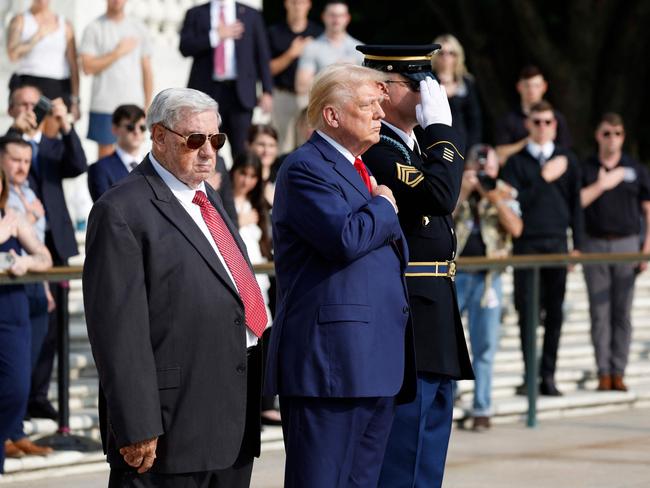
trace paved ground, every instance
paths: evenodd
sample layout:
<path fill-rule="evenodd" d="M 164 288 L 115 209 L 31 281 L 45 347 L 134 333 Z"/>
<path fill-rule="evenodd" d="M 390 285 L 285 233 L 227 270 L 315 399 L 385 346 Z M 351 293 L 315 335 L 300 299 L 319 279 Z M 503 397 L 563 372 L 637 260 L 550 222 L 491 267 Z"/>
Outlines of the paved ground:
<path fill-rule="evenodd" d="M 539 428 L 531 430 L 519 425 L 498 425 L 489 433 L 480 434 L 459 430 L 453 431 L 444 488 L 648 488 L 650 484 L 650 409 L 637 409 L 592 416 L 542 421 Z M 0 483 L 0 485 L 15 488 L 90 488 L 106 486 L 107 472 L 58 477 L 50 476 L 46 479 L 26 482 Z M 283 450 L 265 451 L 260 460 L 256 461 L 251 487 L 256 488 L 282 488 Z"/>

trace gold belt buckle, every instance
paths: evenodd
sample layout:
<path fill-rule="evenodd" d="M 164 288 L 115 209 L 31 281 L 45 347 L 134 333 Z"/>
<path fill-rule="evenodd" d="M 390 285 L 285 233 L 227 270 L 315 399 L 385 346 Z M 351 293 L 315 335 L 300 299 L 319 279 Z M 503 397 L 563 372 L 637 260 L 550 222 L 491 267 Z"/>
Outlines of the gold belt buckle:
<path fill-rule="evenodd" d="M 449 277 L 453 280 L 455 279 L 456 271 L 456 265 L 455 261 L 448 261 L 448 273 Z"/>

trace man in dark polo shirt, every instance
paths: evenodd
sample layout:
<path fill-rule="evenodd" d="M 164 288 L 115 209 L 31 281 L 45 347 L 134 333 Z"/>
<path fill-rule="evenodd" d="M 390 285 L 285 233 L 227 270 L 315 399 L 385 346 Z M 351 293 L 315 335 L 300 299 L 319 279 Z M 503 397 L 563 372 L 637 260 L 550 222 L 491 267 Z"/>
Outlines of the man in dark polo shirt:
<path fill-rule="evenodd" d="M 285 0 L 286 18 L 284 22 L 273 25 L 268 28 L 268 34 L 271 56 L 270 69 L 274 79 L 274 99 L 273 116 L 274 126 L 278 132 L 279 146 L 281 153 L 292 151 L 296 146 L 295 127 L 296 118 L 301 108 L 306 105 L 305 100 L 301 105 L 296 94 L 295 87 L 296 72 L 298 59 L 302 53 L 305 46 L 323 32 L 323 27 L 307 19 L 311 6 L 311 0 Z"/>
<path fill-rule="evenodd" d="M 607 113 L 602 116 L 595 133 L 598 144 L 598 153 L 588 158 L 582 165 L 582 179 L 581 202 L 584 209 L 586 234 L 583 245 L 584 252 L 603 253 L 638 252 L 640 247 L 640 221 L 642 212 L 646 222 L 643 252 L 650 252 L 650 176 L 647 169 L 622 151 L 625 135 L 623 121 L 619 114 Z M 591 333 L 599 379 L 598 391 L 614 390 L 627 391 L 623 378 L 627 363 L 632 329 L 631 312 L 636 271 L 646 269 L 647 261 L 637 266 L 633 263 L 593 264 L 584 266 L 584 274 L 589 296 L 591 324 Z"/>
<path fill-rule="evenodd" d="M 509 157 L 523 149 L 528 141 L 528 130 L 525 124 L 526 119 L 530 112 L 531 107 L 542 100 L 548 89 L 548 84 L 539 68 L 533 65 L 528 65 L 521 70 L 516 86 L 517 91 L 520 97 L 520 105 L 508 113 L 497 123 L 495 137 L 496 149 L 500 164 L 504 164 Z M 554 116 L 557 123 L 556 136 L 553 141 L 559 146 L 568 149 L 572 147 L 572 141 L 566 120 L 560 112 L 554 109 Z"/>
<path fill-rule="evenodd" d="M 502 179 L 517 190 L 522 213 L 523 231 L 520 237 L 513 242 L 513 255 L 527 254 L 566 253 L 568 248 L 567 239 L 567 228 L 572 228 L 574 254 L 581 248 L 583 218 L 580 203 L 580 179 L 579 166 L 574 156 L 565 149 L 554 143 L 557 126 L 553 108 L 549 102 L 542 101 L 532 106 L 525 124 L 529 132 L 525 147 L 509 158 L 502 170 Z M 566 267 L 540 269 L 540 307 L 545 311 L 544 326 L 545 330 L 540 368 L 540 394 L 552 396 L 561 396 L 554 379 L 557 354 L 563 318 L 562 308 L 565 294 L 567 271 Z M 526 318 L 531 304 L 528 295 L 530 270 L 520 269 L 514 271 L 515 305 L 518 312 L 524 362 L 528 362 L 525 346 L 527 342 Z M 518 394 L 526 394 L 526 386 L 522 385 L 516 389 Z"/>

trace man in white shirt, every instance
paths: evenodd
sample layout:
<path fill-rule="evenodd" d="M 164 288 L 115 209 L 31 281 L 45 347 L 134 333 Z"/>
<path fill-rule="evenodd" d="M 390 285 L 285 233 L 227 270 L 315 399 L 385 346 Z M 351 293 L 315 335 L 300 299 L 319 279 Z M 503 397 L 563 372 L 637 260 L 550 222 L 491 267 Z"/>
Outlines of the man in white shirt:
<path fill-rule="evenodd" d="M 171 88 L 156 95 L 149 109 L 146 122 L 152 135 L 152 151 L 134 171 L 96 202 L 89 217 L 83 283 L 88 332 L 99 375 L 102 436 L 111 468 L 109 487 L 208 486 L 249 487 L 253 458 L 260 453 L 260 422 L 261 353 L 257 343 L 269 319 L 243 243 L 214 191 L 203 182 L 212 174 L 218 151 L 226 141 L 220 130 L 216 101 L 195 89 Z"/>

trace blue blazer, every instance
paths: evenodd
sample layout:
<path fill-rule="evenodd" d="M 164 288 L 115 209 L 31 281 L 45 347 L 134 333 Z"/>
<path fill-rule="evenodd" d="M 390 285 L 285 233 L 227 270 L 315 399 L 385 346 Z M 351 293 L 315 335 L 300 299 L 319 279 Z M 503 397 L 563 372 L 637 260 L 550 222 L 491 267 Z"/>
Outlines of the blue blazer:
<path fill-rule="evenodd" d="M 270 68 L 270 53 L 267 36 L 262 18 L 258 11 L 250 7 L 236 3 L 236 17 L 244 26 L 244 35 L 235 41 L 235 57 L 237 70 L 236 89 L 239 100 L 243 107 L 251 110 L 257 105 L 256 86 L 257 80 L 261 81 L 263 92 L 272 93 L 273 84 Z M 180 53 L 186 57 L 190 56 L 194 58 L 187 87 L 196 89 L 215 97 L 215 88 L 213 58 L 214 49 L 210 45 L 209 33 L 211 25 L 210 20 L 210 2 L 192 8 L 187 11 L 180 33 Z"/>
<path fill-rule="evenodd" d="M 408 397 L 414 392 L 415 377 L 413 359 L 413 344 L 406 287 L 403 273 L 409 256 L 396 214 L 389 201 L 382 197 L 372 197 L 351 163 L 315 132 L 308 142 L 287 157 L 278 174 L 272 219 L 278 297 L 276 318 L 271 332 L 266 375 L 266 393 L 290 396 L 326 397 L 360 397 L 393 396 L 400 392 Z"/>
<path fill-rule="evenodd" d="M 92 200 L 96 202 L 103 193 L 120 180 L 127 176 L 129 172 L 115 151 L 113 154 L 104 157 L 100 159 L 95 163 L 89 166 L 87 183 Z"/>

